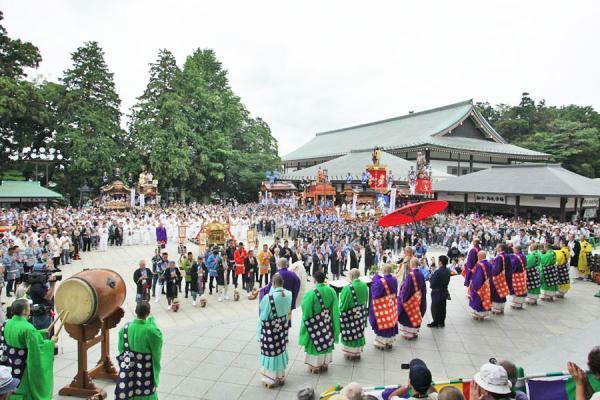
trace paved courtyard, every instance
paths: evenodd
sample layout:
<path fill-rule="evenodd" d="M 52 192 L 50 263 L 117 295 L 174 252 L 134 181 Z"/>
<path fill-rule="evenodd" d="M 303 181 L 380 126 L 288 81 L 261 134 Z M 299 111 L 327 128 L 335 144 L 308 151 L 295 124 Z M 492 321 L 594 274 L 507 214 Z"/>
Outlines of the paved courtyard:
<path fill-rule="evenodd" d="M 527 373 L 565 370 L 567 359 L 584 365 L 587 353 L 592 346 L 600 344 L 600 300 L 592 296 L 599 287 L 590 283 L 575 283 L 567 299 L 519 311 L 507 310 L 507 314 L 481 323 L 470 319 L 462 278 L 452 278 L 450 290 L 452 299 L 448 304 L 447 328 L 434 330 L 423 326 L 418 341 L 398 341 L 391 352 L 380 352 L 372 347 L 374 335 L 367 327 L 367 345 L 360 362 L 345 361 L 339 348 L 334 352 L 333 363 L 328 372 L 319 376 L 309 374 L 303 362 L 303 353 L 297 344 L 300 311 L 294 312 L 289 344 L 290 364 L 285 386 L 281 389 L 269 390 L 262 387 L 258 373 L 257 302 L 248 300 L 243 296 L 239 302 L 228 301 L 219 303 L 215 295 L 210 296 L 207 308 L 194 308 L 188 299 L 181 299 L 182 307 L 178 313 L 168 312 L 164 295 L 159 303 L 152 302 L 153 313 L 164 336 L 162 367 L 158 391 L 160 399 L 209 399 L 213 400 L 294 399 L 298 387 L 303 384 L 311 384 L 320 392 L 334 385 L 355 381 L 365 385 L 397 384 L 407 382 L 407 372 L 400 369 L 400 365 L 415 357 L 422 358 L 430 368 L 435 380 L 472 376 L 479 366 L 490 358 L 509 359 L 524 367 Z M 132 277 L 138 261 L 143 258 L 149 261 L 153 251 L 153 246 L 110 247 L 108 252 L 83 253 L 83 259 L 63 268 L 65 278 L 85 268 L 109 268 L 118 271 L 126 281 L 128 293 L 124 307 L 126 315 L 122 323 L 132 318 L 135 305 L 135 288 Z M 76 342 L 63 331 L 59 342 L 61 349 L 54 363 L 54 392 L 69 383 L 76 372 Z M 97 379 L 96 384 L 107 389 L 109 400 L 113 398 L 114 383 Z M 90 368 L 99 357 L 99 344 L 89 352 Z M 113 359 L 117 354 L 116 342 L 117 330 L 113 330 L 111 338 Z M 168 250 L 175 258 L 177 249 L 171 245 Z M 428 310 L 424 320 L 424 325 L 432 320 Z M 57 400 L 68 398 L 56 395 Z"/>

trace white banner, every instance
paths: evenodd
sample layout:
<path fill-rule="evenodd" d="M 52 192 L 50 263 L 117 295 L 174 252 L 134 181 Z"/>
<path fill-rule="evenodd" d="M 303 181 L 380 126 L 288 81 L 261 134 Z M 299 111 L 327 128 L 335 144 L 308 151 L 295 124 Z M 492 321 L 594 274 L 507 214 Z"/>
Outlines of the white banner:
<path fill-rule="evenodd" d="M 358 196 L 357 193 L 355 193 L 353 194 L 353 198 L 352 205 L 351 214 L 353 218 L 356 216 L 356 212 L 357 200 Z"/>
<path fill-rule="evenodd" d="M 136 203 L 135 198 L 135 188 L 132 188 L 130 194 L 130 205 L 132 209 L 134 208 Z"/>
<path fill-rule="evenodd" d="M 389 206 L 389 210 L 388 212 L 390 213 L 394 211 L 396 207 L 396 201 L 397 189 L 398 188 L 394 187 L 391 189 L 390 196 Z"/>
<path fill-rule="evenodd" d="M 145 206 L 145 197 L 143 193 L 140 193 L 139 198 L 139 204 L 141 208 L 144 208 Z"/>

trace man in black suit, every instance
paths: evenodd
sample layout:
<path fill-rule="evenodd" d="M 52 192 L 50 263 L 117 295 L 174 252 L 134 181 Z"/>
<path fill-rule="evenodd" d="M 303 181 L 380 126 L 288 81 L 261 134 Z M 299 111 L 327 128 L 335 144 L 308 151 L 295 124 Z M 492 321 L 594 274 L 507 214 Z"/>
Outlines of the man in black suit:
<path fill-rule="evenodd" d="M 354 269 L 354 268 L 358 269 L 359 267 L 360 260 L 361 256 L 360 249 L 359 245 L 355 245 L 353 249 L 352 247 L 349 253 L 350 261 L 350 269 Z"/>
<path fill-rule="evenodd" d="M 441 255 L 438 259 L 438 268 L 432 275 L 430 279 L 431 296 L 432 300 L 431 307 L 431 313 L 434 321 L 426 326 L 431 327 L 429 328 L 445 327 L 446 309 L 446 304 L 449 296 L 448 287 L 451 276 L 451 271 L 447 268 L 448 260 L 448 256 Z"/>

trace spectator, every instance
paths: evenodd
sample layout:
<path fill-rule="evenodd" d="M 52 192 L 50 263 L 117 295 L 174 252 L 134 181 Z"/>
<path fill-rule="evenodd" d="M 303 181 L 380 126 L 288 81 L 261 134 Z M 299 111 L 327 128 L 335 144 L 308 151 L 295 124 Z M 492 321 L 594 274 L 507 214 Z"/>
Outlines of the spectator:
<path fill-rule="evenodd" d="M 506 371 L 508 375 L 508 378 L 511 384 L 511 399 L 520 400 L 528 400 L 527 394 L 522 391 L 517 390 L 517 379 L 518 381 L 517 372 L 517 368 L 515 364 L 510 361 L 504 360 L 499 363 Z"/>
<path fill-rule="evenodd" d="M 408 394 L 411 388 L 414 392 L 412 396 L 408 397 L 409 400 L 425 399 L 426 400 L 438 400 L 438 394 L 432 384 L 432 377 L 431 373 L 424 362 L 419 359 L 412 359 L 409 364 L 409 380 L 408 385 L 401 387 L 390 392 L 386 390 L 384 391 L 382 396 L 384 399 L 395 400 L 399 400 Z M 474 399 L 477 397 L 470 397 Z"/>
<path fill-rule="evenodd" d="M 576 384 L 576 400 L 586 400 L 592 398 L 598 398 L 597 393 L 600 392 L 600 387 L 592 387 L 586 373 L 578 366 L 572 362 L 568 362 L 567 365 L 568 370 Z M 597 380 L 600 379 L 600 346 L 595 346 L 588 354 L 588 367 L 590 372 Z M 593 394 L 596 397 L 592 397 Z"/>
<path fill-rule="evenodd" d="M 511 394 L 511 384 L 508 378 L 508 374 L 504 368 L 498 365 L 487 363 L 481 367 L 480 371 L 476 373 L 470 387 L 470 399 L 501 399 L 506 397 Z"/>
<path fill-rule="evenodd" d="M 347 385 L 340 391 L 340 395 L 344 398 L 348 400 L 362 400 L 363 398 L 363 390 L 361 386 L 357 383 L 356 382 L 352 382 Z"/>
<path fill-rule="evenodd" d="M 310 386 L 307 385 L 300 388 L 297 394 L 297 400 L 316 400 L 316 397 L 314 389 Z"/>
<path fill-rule="evenodd" d="M 20 380 L 12 377 L 12 371 L 10 367 L 6 366 L 0 366 L 0 400 L 8 399 L 11 394 L 15 392 L 18 386 L 19 386 Z"/>
<path fill-rule="evenodd" d="M 465 398 L 463 394 L 457 387 L 451 386 L 446 386 L 440 391 L 438 396 L 438 400 L 465 400 Z"/>

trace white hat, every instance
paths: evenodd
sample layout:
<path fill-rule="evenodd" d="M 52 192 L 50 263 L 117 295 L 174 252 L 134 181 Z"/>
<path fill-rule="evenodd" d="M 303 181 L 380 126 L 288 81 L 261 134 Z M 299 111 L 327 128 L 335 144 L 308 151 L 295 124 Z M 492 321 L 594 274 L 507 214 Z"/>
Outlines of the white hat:
<path fill-rule="evenodd" d="M 489 363 L 485 363 L 481 368 L 479 372 L 475 374 L 474 379 L 475 381 L 481 388 L 494 394 L 507 394 L 511 393 L 511 383 L 508 379 L 508 375 L 505 369 L 501 366 Z"/>
<path fill-rule="evenodd" d="M 5 394 L 11 393 L 16 390 L 20 382 L 18 379 L 12 377 L 12 371 L 10 367 L 4 366 L 0 366 L 0 395 Z"/>

